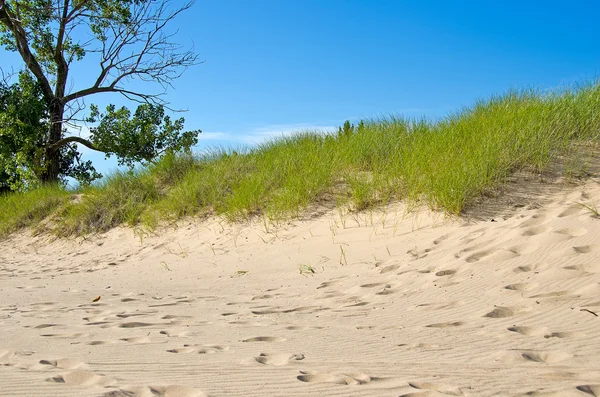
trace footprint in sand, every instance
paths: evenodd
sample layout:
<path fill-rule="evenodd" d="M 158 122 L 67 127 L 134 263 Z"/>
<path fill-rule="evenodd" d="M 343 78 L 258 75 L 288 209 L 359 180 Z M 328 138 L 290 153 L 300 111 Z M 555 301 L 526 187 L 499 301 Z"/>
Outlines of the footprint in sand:
<path fill-rule="evenodd" d="M 360 373 L 339 374 L 314 372 L 310 371 L 300 371 L 301 375 L 297 376 L 297 379 L 303 382 L 314 383 L 332 383 L 346 385 L 362 385 L 371 382 L 372 378 L 368 375 Z"/>
<path fill-rule="evenodd" d="M 499 306 L 490 312 L 484 315 L 484 317 L 495 318 L 503 318 L 510 317 L 516 314 L 516 310 L 512 308 L 508 307 L 503 307 Z"/>
<path fill-rule="evenodd" d="M 184 386 L 172 385 L 167 386 L 125 387 L 124 388 L 103 394 L 102 397 L 206 397 L 206 394 L 202 391 L 198 389 Z"/>
<path fill-rule="evenodd" d="M 155 311 L 151 312 L 145 313 L 124 313 L 116 314 L 116 317 L 124 319 L 131 317 L 145 316 L 150 314 L 154 314 L 157 312 Z"/>
<path fill-rule="evenodd" d="M 64 359 L 52 360 L 40 360 L 38 364 L 47 365 L 56 368 L 72 370 L 82 367 L 84 363 L 73 359 L 63 358 Z"/>
<path fill-rule="evenodd" d="M 362 373 L 325 373 L 310 371 L 300 371 L 301 375 L 297 376 L 297 379 L 303 382 L 314 383 L 331 383 L 343 385 L 364 385 L 368 384 L 388 389 L 402 387 L 406 385 L 406 382 L 402 379 L 391 377 L 375 377 Z"/>
<path fill-rule="evenodd" d="M 322 283 L 318 286 L 315 288 L 318 289 L 326 288 L 332 285 L 334 283 L 332 282 L 324 282 Z M 254 301 L 254 298 L 253 299 Z"/>
<path fill-rule="evenodd" d="M 275 314 L 284 313 L 283 314 L 301 312 L 299 313 L 307 314 L 312 313 L 319 310 L 323 310 L 319 307 L 315 306 L 303 306 L 289 309 L 282 309 L 279 307 L 271 308 L 264 310 L 252 310 L 251 313 L 257 315 Z"/>
<path fill-rule="evenodd" d="M 588 230 L 584 228 L 576 227 L 568 227 L 566 228 L 565 228 L 554 231 L 554 233 L 561 234 L 566 236 L 570 238 L 579 237 L 586 235 L 588 232 Z"/>
<path fill-rule="evenodd" d="M 309 329 L 309 327 L 302 325 L 291 325 L 284 327 L 284 329 L 289 330 L 304 330 Z"/>
<path fill-rule="evenodd" d="M 456 274 L 456 270 L 443 270 L 435 273 L 436 276 L 440 277 L 447 276 L 451 276 L 455 274 Z"/>
<path fill-rule="evenodd" d="M 544 334 L 546 328 L 534 326 L 513 326 L 508 328 L 507 329 L 507 330 L 513 332 L 521 334 L 527 336 L 533 336 L 540 335 Z"/>
<path fill-rule="evenodd" d="M 594 385 L 581 385 L 576 387 L 576 389 L 580 391 L 588 394 L 592 396 L 600 397 L 600 384 L 596 384 Z"/>
<path fill-rule="evenodd" d="M 583 334 L 576 332 L 553 332 L 544 335 L 544 338 L 548 339 L 551 338 L 560 338 L 558 339 L 567 338 L 578 337 L 583 336 Z"/>
<path fill-rule="evenodd" d="M 128 322 L 119 325 L 119 328 L 135 328 L 146 327 L 154 325 L 157 325 L 152 323 L 138 322 Z"/>
<path fill-rule="evenodd" d="M 437 245 L 444 241 L 445 240 L 449 238 L 449 235 L 447 234 L 439 237 L 433 241 L 433 244 Z"/>
<path fill-rule="evenodd" d="M 171 302 L 155 304 L 150 305 L 147 307 L 160 307 L 175 306 L 179 304 L 181 302 L 177 301 L 175 302 Z"/>
<path fill-rule="evenodd" d="M 509 248 L 508 247 L 508 251 L 513 253 L 516 255 L 514 256 L 530 254 L 535 252 L 539 250 L 540 249 L 540 245 L 535 243 L 526 243 L 524 244 L 516 245 Z"/>
<path fill-rule="evenodd" d="M 176 348 L 167 350 L 167 352 L 174 353 L 193 353 L 197 352 L 199 354 L 212 354 L 229 350 L 229 346 L 211 345 L 185 345 L 180 348 Z"/>
<path fill-rule="evenodd" d="M 452 394 L 443 393 L 433 390 L 425 390 L 423 391 L 412 392 L 408 393 L 399 395 L 398 397 L 445 397 Z"/>
<path fill-rule="evenodd" d="M 572 355 L 566 353 L 560 352 L 546 352 L 541 351 L 537 352 L 523 352 L 521 355 L 525 360 L 534 362 L 543 363 L 554 363 L 558 362 L 563 361 L 572 357 Z"/>
<path fill-rule="evenodd" d="M 294 354 L 278 354 L 262 353 L 253 359 L 260 364 L 279 366 L 287 365 L 291 361 L 299 361 L 305 358 L 304 354 L 300 353 Z"/>
<path fill-rule="evenodd" d="M 229 350 L 229 346 L 209 345 L 204 345 L 199 349 L 198 350 L 198 354 L 211 354 L 223 352 Z"/>
<path fill-rule="evenodd" d="M 554 292 L 549 292 L 530 296 L 527 298 L 556 298 L 571 299 L 578 298 L 581 296 L 576 294 L 575 294 L 571 291 L 552 291 Z"/>
<path fill-rule="evenodd" d="M 100 386 L 105 387 L 109 386 L 114 385 L 115 381 L 114 379 L 107 377 L 103 375 L 99 375 L 92 372 L 82 371 L 74 371 L 63 374 L 48 379 L 46 380 L 50 382 L 63 383 L 70 385 L 77 386 Z"/>
<path fill-rule="evenodd" d="M 425 382 L 414 381 L 412 382 L 408 382 L 409 386 L 415 389 L 421 390 L 421 392 L 412 393 L 404 394 L 399 397 L 417 396 L 421 397 L 442 395 L 455 396 L 460 396 L 464 394 L 459 388 L 441 384 L 436 384 Z"/>
<path fill-rule="evenodd" d="M 535 236 L 549 231 L 551 227 L 541 225 L 541 226 L 530 227 L 524 230 L 521 234 L 521 236 L 526 236 L 524 237 L 531 236 Z"/>
<path fill-rule="evenodd" d="M 477 262 L 484 258 L 493 261 L 504 261 L 512 259 L 525 254 L 529 254 L 534 252 L 538 250 L 540 246 L 537 244 L 523 244 L 504 249 L 491 249 L 487 250 L 479 251 L 465 258 L 466 263 L 472 263 Z"/>
<path fill-rule="evenodd" d="M 592 247 L 589 245 L 585 245 L 581 246 L 574 246 L 573 249 L 576 253 L 581 254 L 586 254 L 591 252 L 592 251 Z"/>
<path fill-rule="evenodd" d="M 281 342 L 286 341 L 286 338 L 280 337 L 261 336 L 259 337 L 255 337 L 242 340 L 242 342 Z"/>
<path fill-rule="evenodd" d="M 236 316 L 240 313 L 232 312 L 228 312 L 224 313 L 221 313 L 221 316 L 226 317 L 232 316 Z"/>
<path fill-rule="evenodd" d="M 517 273 L 523 273 L 536 271 L 540 266 L 539 264 L 535 263 L 536 264 L 519 266 L 513 269 L 514 272 Z"/>
<path fill-rule="evenodd" d="M 509 290 L 520 291 L 527 291 L 527 290 L 532 288 L 533 287 L 526 283 L 516 283 L 514 284 L 510 284 L 505 286 L 504 288 Z"/>
<path fill-rule="evenodd" d="M 360 285 L 361 288 L 375 288 L 380 286 L 384 286 L 388 288 L 390 288 L 392 287 L 388 284 L 381 282 L 377 282 L 375 283 L 371 283 Z"/>
<path fill-rule="evenodd" d="M 397 292 L 393 289 L 392 289 L 390 285 L 388 284 L 380 291 L 375 294 L 378 295 L 390 295 L 395 293 Z"/>
<path fill-rule="evenodd" d="M 98 340 L 94 340 L 89 342 L 88 341 L 87 345 L 93 346 L 97 346 L 111 344 L 117 343 L 114 341 L 108 341 Z"/>
<path fill-rule="evenodd" d="M 171 349 L 167 350 L 167 352 L 172 353 L 184 353 L 184 354 L 188 353 L 192 353 L 198 350 L 194 347 L 190 346 L 183 346 L 185 347 Z"/>
<path fill-rule="evenodd" d="M 424 303 L 416 305 L 416 308 L 421 308 L 429 310 L 437 310 L 450 309 L 455 307 L 458 305 L 463 304 L 459 301 L 447 301 L 443 302 Z"/>
<path fill-rule="evenodd" d="M 34 352 L 30 351 L 22 351 L 4 350 L 0 350 L 0 364 L 10 366 L 15 365 L 15 363 L 14 359 L 16 359 L 23 356 L 30 356 L 34 354 Z"/>
<path fill-rule="evenodd" d="M 172 329 L 170 330 L 163 330 L 159 332 L 159 334 L 168 336 L 169 337 L 178 337 L 176 338 L 186 337 L 191 335 L 190 331 L 186 330 L 179 329 Z"/>
<path fill-rule="evenodd" d="M 89 337 L 90 335 L 91 334 L 83 333 L 75 333 L 73 334 L 42 334 L 39 336 L 44 337 L 51 337 L 59 339 L 73 339 Z M 72 342 L 75 343 L 77 342 Z"/>
<path fill-rule="evenodd" d="M 482 236 L 486 233 L 488 229 L 487 227 L 483 227 L 478 229 L 474 231 L 472 231 L 461 237 L 460 240 L 473 240 L 478 238 Z"/>
<path fill-rule="evenodd" d="M 448 322 L 432 324 L 426 326 L 426 327 L 431 328 L 443 328 L 456 327 L 460 326 L 464 324 L 465 323 L 460 321 L 457 321 L 453 322 Z"/>
<path fill-rule="evenodd" d="M 282 294 L 264 294 L 262 295 L 258 295 L 251 298 L 252 301 L 266 299 L 270 299 L 280 295 Z M 323 288 L 329 285 L 328 283 L 322 283 L 321 286 L 317 287 L 317 289 L 322 288 Z"/>
<path fill-rule="evenodd" d="M 380 268 L 379 273 L 382 274 L 394 271 L 400 268 L 400 265 L 398 264 L 391 264 L 393 265 L 388 265 Z"/>
<path fill-rule="evenodd" d="M 495 252 L 492 250 L 484 250 L 475 253 L 465 258 L 466 263 L 474 263 L 479 261 L 493 252 Z"/>
<path fill-rule="evenodd" d="M 499 261 L 497 262 L 509 260 L 517 257 L 521 255 L 521 253 L 515 250 L 511 249 L 501 249 L 491 253 L 487 258 L 491 261 Z"/>
<path fill-rule="evenodd" d="M 582 209 L 582 205 L 576 204 L 578 205 L 572 205 L 557 215 L 557 217 L 561 218 L 574 215 L 579 213 Z"/>
<path fill-rule="evenodd" d="M 193 319 L 193 316 L 183 315 L 166 315 L 162 317 L 161 318 L 161 319 L 168 320 L 186 320 Z M 207 324 L 213 323 L 211 322 L 204 322 Z"/>
<path fill-rule="evenodd" d="M 146 336 L 141 336 L 143 337 L 139 337 L 121 338 L 120 340 L 130 343 L 135 344 L 143 344 L 150 343 L 151 341 L 151 339 Z"/>
<path fill-rule="evenodd" d="M 32 328 L 38 329 L 42 329 L 54 327 L 61 326 L 61 324 L 47 323 L 43 324 L 40 324 Z M 29 328 L 28 326 L 27 328 Z"/>
<path fill-rule="evenodd" d="M 369 302 L 359 302 L 344 306 L 343 306 L 344 308 L 349 307 L 360 307 L 365 306 L 369 304 Z M 351 298 L 347 300 L 350 301 L 357 301 L 353 298 Z"/>
<path fill-rule="evenodd" d="M 579 276 L 589 275 L 590 274 L 595 272 L 593 271 L 588 271 L 588 267 L 588 266 L 580 264 L 578 265 L 572 265 L 564 266 L 563 269 L 568 270 L 574 271 Z M 589 269 L 589 270 L 593 270 L 594 269 Z"/>

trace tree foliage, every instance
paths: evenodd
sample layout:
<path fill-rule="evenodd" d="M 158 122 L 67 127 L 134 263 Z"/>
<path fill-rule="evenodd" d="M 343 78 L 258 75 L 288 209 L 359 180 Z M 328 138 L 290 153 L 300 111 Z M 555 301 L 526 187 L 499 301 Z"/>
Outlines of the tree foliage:
<path fill-rule="evenodd" d="M 39 87 L 28 73 L 20 73 L 18 81 L 9 86 L 4 80 L 0 84 L 0 192 L 11 189 L 18 190 L 23 189 L 28 181 L 35 179 L 36 165 L 33 160 L 44 143 L 40 132 L 47 131 L 48 112 L 45 104 L 41 97 L 41 92 Z"/>
<path fill-rule="evenodd" d="M 342 127 L 338 127 L 338 132 L 337 130 L 338 137 L 349 137 L 355 133 L 361 133 L 363 132 L 365 128 L 365 124 L 363 120 L 360 120 L 359 124 L 355 127 L 349 120 L 346 120 L 343 125 Z"/>
<path fill-rule="evenodd" d="M 133 166 L 135 162 L 150 162 L 155 158 L 166 152 L 186 150 L 197 143 L 197 131 L 182 132 L 184 121 L 183 117 L 172 122 L 170 117 L 164 115 L 164 107 L 151 104 L 141 104 L 136 110 L 132 117 L 130 110 L 125 107 L 118 109 L 113 105 L 109 105 L 106 109 L 106 113 L 101 113 L 97 107 L 93 104 L 91 115 L 89 120 L 93 122 L 99 120 L 98 126 L 91 129 L 91 142 L 100 150 L 106 153 L 116 155 L 119 161 L 119 165 Z"/>
<path fill-rule="evenodd" d="M 116 156 L 121 164 L 131 165 L 139 161 L 148 161 L 165 152 L 186 149 L 197 142 L 199 130 L 183 132 L 183 118 L 172 121 L 165 113 L 165 102 L 161 97 L 186 68 L 197 63 L 197 55 L 174 42 L 166 27 L 177 15 L 191 7 L 193 2 L 180 3 L 158 0 L 0 0 L 0 46 L 21 56 L 25 68 L 15 83 L 2 82 L 0 88 L 0 188 L 21 189 L 37 181 L 55 181 L 68 175 L 86 183 L 100 176 L 89 163 L 81 160 L 78 144 Z M 109 105 L 103 114 L 95 105 L 87 107 L 84 101 L 89 96 L 102 93 L 116 93 L 140 104 L 135 112 Z M 86 68 L 86 74 L 94 77 L 90 83 L 68 80 L 71 69 L 83 59 L 97 63 L 96 74 Z M 82 121 L 96 122 L 90 137 L 71 136 L 64 127 Z M 133 81 L 152 82 L 151 87 L 161 87 L 158 92 L 139 91 L 126 86 Z M 87 109 L 91 110 L 87 116 L 81 115 Z"/>

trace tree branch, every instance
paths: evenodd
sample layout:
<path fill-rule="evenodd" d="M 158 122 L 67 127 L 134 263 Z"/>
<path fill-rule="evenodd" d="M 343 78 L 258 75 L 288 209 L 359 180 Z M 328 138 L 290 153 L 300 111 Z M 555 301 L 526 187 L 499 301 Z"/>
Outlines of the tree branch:
<path fill-rule="evenodd" d="M 162 31 L 167 24 L 183 11 L 191 7 L 193 1 L 188 2 L 170 13 L 165 5 L 169 2 L 160 2 L 158 8 L 152 7 L 156 1 L 151 1 L 134 4 L 131 13 L 131 19 L 124 23 L 108 24 L 100 35 L 101 46 L 97 51 L 101 53 L 100 72 L 93 86 L 69 94 L 64 97 L 64 102 L 103 92 L 114 92 L 122 94 L 130 100 L 132 96 L 146 102 L 162 103 L 159 99 L 161 94 L 144 94 L 126 90 L 121 85 L 124 81 L 135 78 L 160 84 L 165 89 L 171 85 L 172 80 L 180 77 L 187 67 L 200 63 L 197 56 L 192 50 L 180 51 L 181 46 L 169 40 L 174 36 L 166 34 Z"/>
<path fill-rule="evenodd" d="M 72 142 L 79 143 L 93 150 L 103 152 L 103 151 L 95 147 L 92 142 L 83 138 L 75 136 L 70 136 L 61 139 L 46 148 L 51 151 L 55 151 L 68 144 Z"/>
<path fill-rule="evenodd" d="M 21 24 L 21 21 L 13 15 L 13 12 L 5 0 L 0 0 L 0 22 L 8 28 L 12 33 L 15 39 L 16 46 L 18 51 L 29 70 L 32 72 L 39 82 L 43 91 L 45 96 L 49 99 L 53 99 L 54 95 L 49 82 L 45 75 L 43 70 L 29 47 L 26 33 Z"/>
<path fill-rule="evenodd" d="M 63 46 L 64 42 L 66 25 L 68 21 L 68 11 L 70 0 L 64 0 L 64 2 L 59 24 L 59 31 L 56 39 L 56 43 L 54 51 L 54 58 L 57 68 L 57 75 L 55 91 L 55 96 L 61 98 L 64 96 L 66 83 L 68 72 L 68 65 L 64 57 Z"/>
<path fill-rule="evenodd" d="M 140 93 L 133 91 L 120 88 L 102 86 L 104 87 L 92 87 L 75 92 L 64 97 L 65 103 L 94 94 L 101 93 L 106 93 L 110 92 L 115 93 L 119 93 L 121 94 L 129 99 L 132 97 L 137 97 L 139 102 L 155 103 L 159 102 L 158 95 L 154 94 L 146 94 Z"/>

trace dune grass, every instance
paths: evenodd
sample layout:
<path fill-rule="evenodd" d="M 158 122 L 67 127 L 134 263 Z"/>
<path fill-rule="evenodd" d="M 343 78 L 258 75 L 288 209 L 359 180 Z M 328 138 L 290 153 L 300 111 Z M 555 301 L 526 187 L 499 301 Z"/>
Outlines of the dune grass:
<path fill-rule="evenodd" d="M 194 156 L 187 154 L 165 156 L 158 164 L 134 172 L 113 174 L 99 184 L 84 190 L 78 202 L 64 199 L 68 193 L 56 190 L 38 190 L 0 198 L 0 208 L 8 208 L 18 201 L 20 209 L 0 217 L 0 235 L 33 224 L 54 210 L 55 230 L 60 235 L 78 235 L 107 230 L 121 224 L 142 224 L 152 228 L 190 216 L 219 215 L 235 222 L 259 215 L 273 221 L 297 217 L 322 203 L 349 206 L 357 211 L 399 200 L 424 203 L 433 208 L 457 215 L 475 198 L 503 183 L 512 172 L 523 169 L 541 172 L 559 156 L 569 156 L 580 143 L 597 142 L 600 134 L 600 84 L 588 84 L 575 88 L 546 93 L 533 90 L 513 91 L 486 100 L 436 121 L 391 117 L 361 122 L 359 126 L 349 126 L 335 134 L 304 132 L 274 140 L 239 154 L 232 151 L 215 150 Z"/>
<path fill-rule="evenodd" d="M 69 200 L 70 193 L 55 185 L 48 185 L 46 186 L 41 186 L 33 190 L 25 192 L 13 193 L 0 195 L 0 237 L 4 237 L 22 228 L 36 226 L 42 221 L 63 205 Z"/>

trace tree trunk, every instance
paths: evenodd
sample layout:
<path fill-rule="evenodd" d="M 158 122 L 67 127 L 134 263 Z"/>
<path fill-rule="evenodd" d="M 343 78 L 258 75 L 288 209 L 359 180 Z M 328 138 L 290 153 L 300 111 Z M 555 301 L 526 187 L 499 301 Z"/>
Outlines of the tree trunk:
<path fill-rule="evenodd" d="M 55 183 L 59 181 L 61 157 L 60 147 L 52 147 L 53 144 L 59 141 L 62 137 L 62 122 L 64 114 L 64 105 L 60 99 L 55 98 L 50 105 L 50 117 L 51 121 L 44 157 L 44 168 L 40 177 L 43 182 Z"/>

